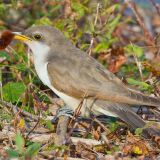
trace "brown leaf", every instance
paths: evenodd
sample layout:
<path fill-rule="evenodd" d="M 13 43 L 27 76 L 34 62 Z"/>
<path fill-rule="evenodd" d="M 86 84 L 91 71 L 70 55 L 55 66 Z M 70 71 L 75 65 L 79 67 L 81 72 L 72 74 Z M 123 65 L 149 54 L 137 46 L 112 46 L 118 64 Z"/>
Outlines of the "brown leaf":
<path fill-rule="evenodd" d="M 40 110 L 38 109 L 45 111 L 48 109 L 48 105 L 47 105 L 43 102 L 40 101 L 39 97 L 35 94 L 33 94 L 34 100 L 34 105 L 35 111 Z"/>
<path fill-rule="evenodd" d="M 80 154 L 82 158 L 93 160 L 96 160 L 96 156 L 92 151 L 92 147 L 86 144 L 79 142 L 78 143 L 76 147 L 76 150 L 78 154 Z"/>
<path fill-rule="evenodd" d="M 156 61 L 155 61 L 156 62 L 151 64 L 147 62 L 142 63 L 144 64 L 142 65 L 150 72 L 155 76 L 160 76 L 160 66 L 159 68 L 160 65 L 156 65 L 160 63 Z M 159 59 L 160 61 L 160 58 L 157 58 L 157 61 Z"/>
<path fill-rule="evenodd" d="M 0 50 L 2 50 L 6 48 L 11 42 L 14 37 L 14 34 L 10 31 L 5 31 L 1 34 L 0 41 Z"/>
<path fill-rule="evenodd" d="M 98 130 L 94 130 L 94 128 L 92 132 L 93 137 L 97 140 L 101 139 L 100 138 L 101 127 L 99 125 L 97 129 Z"/>
<path fill-rule="evenodd" d="M 119 71 L 120 67 L 126 62 L 126 55 L 125 57 L 123 48 L 116 48 L 111 50 L 111 55 L 109 59 L 108 58 L 109 63 L 109 67 L 108 68 L 111 72 L 115 73 Z"/>
<path fill-rule="evenodd" d="M 64 3 L 64 17 L 67 18 L 71 15 L 72 11 L 71 4 L 71 0 L 65 0 Z"/>

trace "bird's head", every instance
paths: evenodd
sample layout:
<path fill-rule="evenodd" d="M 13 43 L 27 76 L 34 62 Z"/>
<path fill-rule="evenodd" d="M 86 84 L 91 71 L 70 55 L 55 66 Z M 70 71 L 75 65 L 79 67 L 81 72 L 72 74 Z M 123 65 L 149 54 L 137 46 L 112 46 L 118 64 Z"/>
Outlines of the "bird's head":
<path fill-rule="evenodd" d="M 60 49 L 62 45 L 66 45 L 67 41 L 64 35 L 57 29 L 53 27 L 49 26 L 36 26 L 28 29 L 21 33 L 15 33 L 15 35 L 14 39 L 15 39 L 19 40 L 23 42 L 32 50 L 33 54 L 33 55 L 37 54 L 38 54 L 44 50 L 49 50 L 54 48 L 55 50 Z M 36 55 L 37 56 L 39 55 Z"/>

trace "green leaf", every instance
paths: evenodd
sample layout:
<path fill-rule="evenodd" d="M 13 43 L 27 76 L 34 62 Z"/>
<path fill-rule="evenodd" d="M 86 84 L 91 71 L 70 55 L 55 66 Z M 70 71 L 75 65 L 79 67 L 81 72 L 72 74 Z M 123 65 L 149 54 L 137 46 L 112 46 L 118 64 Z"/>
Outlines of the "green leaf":
<path fill-rule="evenodd" d="M 119 13 L 114 19 L 110 20 L 110 21 L 107 26 L 109 29 L 106 34 L 107 34 L 107 36 L 110 40 L 111 36 L 111 35 L 115 29 L 118 25 L 121 18 L 121 16 Z"/>
<path fill-rule="evenodd" d="M 23 153 L 24 149 L 24 145 L 25 143 L 23 138 L 19 132 L 16 136 L 16 138 L 15 138 L 17 150 L 20 152 L 18 153 Z"/>
<path fill-rule="evenodd" d="M 135 134 L 138 135 L 142 135 L 143 128 L 138 128 L 135 130 Z"/>
<path fill-rule="evenodd" d="M 106 40 L 108 39 L 104 39 L 98 44 L 96 46 L 93 50 L 95 53 L 104 52 L 106 52 L 111 44 L 117 40 L 115 39 L 111 38 L 113 39 Z"/>
<path fill-rule="evenodd" d="M 50 19 L 46 17 L 42 17 L 42 18 L 37 20 L 35 23 L 37 25 L 52 25 L 52 23 Z"/>
<path fill-rule="evenodd" d="M 138 57 L 144 56 L 143 55 L 144 51 L 142 47 L 141 49 L 139 46 L 133 44 L 129 44 L 129 45 L 125 47 L 125 49 L 129 54 L 136 55 Z"/>
<path fill-rule="evenodd" d="M 86 11 L 89 11 L 89 9 L 80 3 L 75 1 L 76 2 L 72 2 L 71 5 L 72 9 L 78 14 L 78 18 L 82 17 L 83 16 L 84 16 Z"/>
<path fill-rule="evenodd" d="M 126 79 L 129 84 L 140 87 L 140 90 L 147 90 L 151 89 L 151 86 L 148 84 L 144 82 L 138 81 L 132 78 L 128 78 Z"/>
<path fill-rule="evenodd" d="M 46 126 L 48 129 L 53 131 L 55 128 L 51 121 L 49 120 L 47 121 L 46 122 Z"/>
<path fill-rule="evenodd" d="M 115 131 L 119 125 L 119 124 L 115 122 L 111 122 L 110 124 L 109 122 L 109 128 L 111 132 Z"/>
<path fill-rule="evenodd" d="M 1 3 L 0 6 L 0 16 L 4 15 L 6 11 L 7 7 L 5 4 Z"/>
<path fill-rule="evenodd" d="M 5 57 L 9 62 L 11 59 L 9 55 L 6 51 L 0 51 L 0 57 Z"/>
<path fill-rule="evenodd" d="M 118 24 L 120 20 L 121 16 L 122 15 L 118 14 L 117 17 L 113 18 L 115 19 L 113 20 L 108 24 L 109 26 L 110 27 L 114 27 L 110 29 L 114 30 L 112 29 L 114 28 L 115 30 L 115 28 Z"/>
<path fill-rule="evenodd" d="M 30 145 L 27 149 L 25 155 L 27 157 L 32 157 L 37 154 L 41 146 L 39 143 L 34 143 Z"/>
<path fill-rule="evenodd" d="M 7 152 L 9 156 L 9 158 L 18 158 L 19 156 L 19 154 L 16 150 L 8 149 Z"/>
<path fill-rule="evenodd" d="M 25 71 L 27 67 L 26 66 L 26 65 L 22 63 L 20 64 L 15 65 L 18 70 L 21 71 Z"/>
<path fill-rule="evenodd" d="M 115 5 L 111 5 L 109 8 L 108 7 L 106 11 L 108 15 L 109 14 L 110 14 L 114 12 L 115 10 L 120 8 L 120 5 L 118 4 L 113 4 Z"/>
<path fill-rule="evenodd" d="M 104 51 L 105 51 L 109 48 L 109 44 L 106 42 L 102 42 L 98 44 L 97 45 L 94 49 L 94 52 L 97 53 Z"/>
<path fill-rule="evenodd" d="M 9 101 L 11 101 L 13 103 L 17 102 L 20 97 L 24 92 L 25 91 L 25 87 L 23 83 L 21 82 L 10 82 L 6 84 L 3 86 L 3 96 L 4 100 Z"/>

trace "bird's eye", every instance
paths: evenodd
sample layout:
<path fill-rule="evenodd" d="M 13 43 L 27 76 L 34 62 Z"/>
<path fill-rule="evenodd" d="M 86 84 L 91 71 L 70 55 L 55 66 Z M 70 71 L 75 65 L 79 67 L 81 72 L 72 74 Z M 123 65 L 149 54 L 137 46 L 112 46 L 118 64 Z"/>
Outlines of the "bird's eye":
<path fill-rule="evenodd" d="M 42 39 L 42 35 L 38 34 L 34 34 L 36 35 L 33 35 L 33 37 L 35 40 L 39 40 Z"/>

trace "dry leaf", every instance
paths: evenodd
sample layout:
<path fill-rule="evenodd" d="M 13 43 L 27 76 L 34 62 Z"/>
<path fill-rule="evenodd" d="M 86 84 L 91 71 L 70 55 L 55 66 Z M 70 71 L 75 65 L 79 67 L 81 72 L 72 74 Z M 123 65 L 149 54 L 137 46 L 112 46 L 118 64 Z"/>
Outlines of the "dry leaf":
<path fill-rule="evenodd" d="M 120 68 L 126 61 L 126 55 L 125 57 L 123 48 L 116 48 L 111 50 L 111 55 L 108 60 L 109 61 L 109 65 L 108 69 L 113 73 L 114 73 L 118 72 Z"/>
<path fill-rule="evenodd" d="M 0 50 L 2 50 L 6 48 L 11 42 L 14 37 L 14 34 L 10 31 L 5 31 L 1 34 L 0 41 Z"/>

